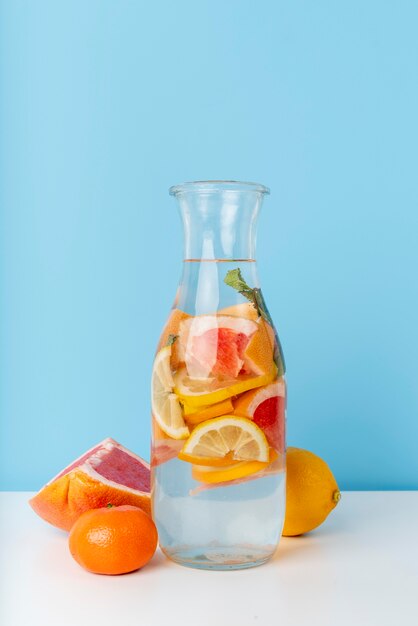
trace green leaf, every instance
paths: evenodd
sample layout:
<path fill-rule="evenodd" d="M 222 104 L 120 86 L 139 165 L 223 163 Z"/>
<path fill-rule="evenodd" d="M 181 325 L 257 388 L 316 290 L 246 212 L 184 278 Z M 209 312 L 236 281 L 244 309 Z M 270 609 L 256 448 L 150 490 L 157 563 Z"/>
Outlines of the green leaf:
<path fill-rule="evenodd" d="M 285 369 L 285 364 L 284 357 L 282 349 L 277 333 L 275 331 L 275 346 L 273 355 L 273 359 L 277 367 L 278 371 L 278 375 L 279 377 L 284 375 L 286 370 Z"/>
<path fill-rule="evenodd" d="M 273 358 L 278 370 L 278 376 L 282 376 L 285 372 L 285 366 L 284 357 L 281 345 L 271 317 L 261 291 L 259 288 L 250 288 L 242 276 L 240 268 L 236 268 L 228 271 L 224 279 L 225 284 L 231 287 L 237 291 L 253 304 L 260 316 L 274 329 L 275 335 L 275 342 Z"/>
<path fill-rule="evenodd" d="M 274 327 L 273 322 L 268 310 L 264 299 L 260 289 L 255 287 L 253 290 L 255 303 L 260 316 L 272 326 Z"/>
<path fill-rule="evenodd" d="M 174 342 L 178 339 L 178 335 L 170 334 L 169 334 L 167 339 L 166 346 L 170 346 L 174 344 Z"/>
<path fill-rule="evenodd" d="M 225 284 L 231 287 L 240 293 L 249 300 L 256 306 L 254 302 L 253 293 L 253 289 L 250 288 L 245 281 L 242 276 L 240 268 L 236 268 L 236 269 L 228 271 L 224 279 Z"/>

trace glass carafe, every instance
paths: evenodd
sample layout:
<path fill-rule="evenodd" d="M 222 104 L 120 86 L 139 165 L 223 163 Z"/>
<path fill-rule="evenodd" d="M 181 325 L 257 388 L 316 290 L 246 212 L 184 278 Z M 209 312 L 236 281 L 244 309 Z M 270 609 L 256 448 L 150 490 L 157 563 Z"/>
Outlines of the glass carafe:
<path fill-rule="evenodd" d="M 262 564 L 273 555 L 281 535 L 285 509 L 285 423 L 286 391 L 283 356 L 279 340 L 259 286 L 255 256 L 256 225 L 259 210 L 268 189 L 259 184 L 230 181 L 204 181 L 182 184 L 171 188 L 169 193 L 177 199 L 184 227 L 185 247 L 183 271 L 173 307 L 157 347 L 152 376 L 152 498 L 153 516 L 158 529 L 161 550 L 173 561 L 188 566 L 206 569 L 238 569 Z"/>

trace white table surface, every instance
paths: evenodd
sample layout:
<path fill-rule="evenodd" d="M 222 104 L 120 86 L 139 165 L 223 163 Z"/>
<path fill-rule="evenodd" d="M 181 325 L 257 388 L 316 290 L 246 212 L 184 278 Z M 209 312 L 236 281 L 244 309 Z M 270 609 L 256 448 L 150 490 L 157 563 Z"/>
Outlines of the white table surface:
<path fill-rule="evenodd" d="M 79 567 L 69 554 L 66 534 L 46 524 L 34 514 L 26 502 L 32 493 L 24 492 L 0 493 L 0 563 L 0 626 L 82 626 L 86 625 L 157 626 L 317 626 L 406 626 L 418 624 L 418 492 L 345 492 L 340 503 L 321 528 L 303 537 L 283 539 L 273 559 L 261 567 L 239 571 L 199 571 L 172 564 L 159 552 L 143 570 L 128 575 L 111 577 L 91 574 Z"/>

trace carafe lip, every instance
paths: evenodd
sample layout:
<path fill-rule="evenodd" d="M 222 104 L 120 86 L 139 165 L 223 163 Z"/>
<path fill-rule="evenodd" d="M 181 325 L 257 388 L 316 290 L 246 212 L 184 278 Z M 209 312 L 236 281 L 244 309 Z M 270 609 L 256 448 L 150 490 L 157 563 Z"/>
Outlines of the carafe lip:
<path fill-rule="evenodd" d="M 175 196 L 188 192 L 217 193 L 224 191 L 236 193 L 249 192 L 254 192 L 267 195 L 270 194 L 270 188 L 258 183 L 233 180 L 200 180 L 181 183 L 170 187 L 169 190 L 169 194 Z"/>

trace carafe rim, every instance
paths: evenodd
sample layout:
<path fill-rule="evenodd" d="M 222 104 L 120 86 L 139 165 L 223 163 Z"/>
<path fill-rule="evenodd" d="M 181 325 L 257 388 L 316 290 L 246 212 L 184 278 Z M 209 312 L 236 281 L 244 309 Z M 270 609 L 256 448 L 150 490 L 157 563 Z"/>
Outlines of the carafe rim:
<path fill-rule="evenodd" d="M 169 187 L 169 194 L 173 196 L 177 196 L 181 194 L 189 192 L 210 193 L 218 193 L 222 191 L 237 193 L 250 192 L 254 192 L 267 195 L 270 194 L 270 188 L 259 183 L 234 180 L 200 180 L 185 182 Z"/>

